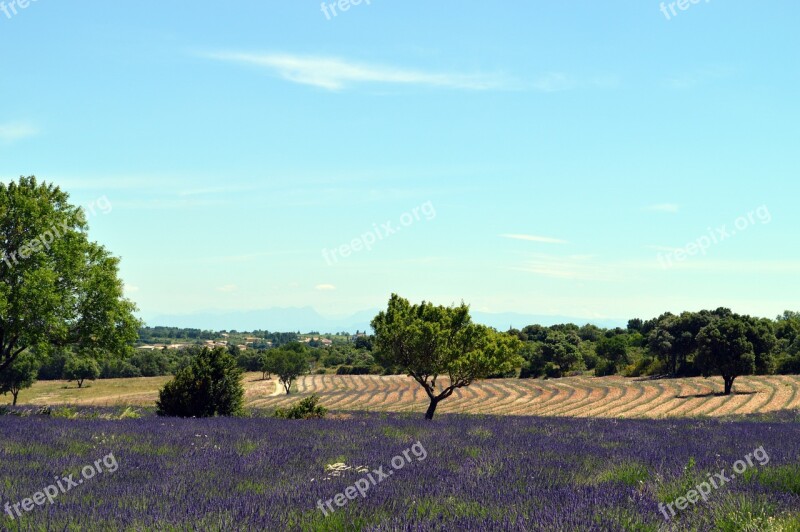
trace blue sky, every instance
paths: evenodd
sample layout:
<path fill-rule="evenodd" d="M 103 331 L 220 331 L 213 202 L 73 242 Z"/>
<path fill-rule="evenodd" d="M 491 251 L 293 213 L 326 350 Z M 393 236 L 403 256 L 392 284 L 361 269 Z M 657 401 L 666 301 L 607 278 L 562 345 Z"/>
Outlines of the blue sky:
<path fill-rule="evenodd" d="M 724 307 L 768 317 L 800 306 L 798 235 L 798 38 L 796 28 L 800 7 L 796 2 L 704 1 L 664 14 L 657 1 L 585 2 L 433 2 L 372 0 L 326 16 L 318 1 L 164 2 L 38 2 L 0 14 L 0 176 L 5 180 L 32 174 L 63 186 L 79 204 L 106 198 L 113 208 L 90 218 L 91 236 L 122 257 L 121 274 L 142 315 L 310 306 L 329 316 L 384 306 L 391 292 L 439 303 L 469 302 L 475 310 L 599 318 L 653 317 L 663 311 Z"/>

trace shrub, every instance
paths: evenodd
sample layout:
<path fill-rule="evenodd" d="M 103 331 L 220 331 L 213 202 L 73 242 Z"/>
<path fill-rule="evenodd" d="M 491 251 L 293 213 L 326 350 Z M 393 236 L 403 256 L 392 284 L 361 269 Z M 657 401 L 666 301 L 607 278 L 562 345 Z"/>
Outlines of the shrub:
<path fill-rule="evenodd" d="M 612 361 L 603 359 L 599 359 L 596 365 L 595 370 L 595 377 L 601 377 L 615 375 L 617 371 L 616 364 Z"/>
<path fill-rule="evenodd" d="M 796 356 L 792 357 L 788 357 L 783 359 L 779 362 L 778 369 L 777 373 L 783 375 L 793 375 L 800 374 L 800 356 Z"/>
<path fill-rule="evenodd" d="M 167 383 L 160 392 L 157 404 L 157 414 L 161 416 L 193 417 L 234 416 L 243 414 L 243 404 L 244 390 L 241 383 L 242 370 L 237 367 L 235 359 L 224 349 L 218 348 L 213 350 L 204 349 L 194 358 L 189 366 L 179 371 L 173 380 Z"/>
<path fill-rule="evenodd" d="M 327 413 L 327 409 L 318 404 L 320 399 L 317 395 L 312 395 L 296 403 L 287 409 L 276 409 L 273 417 L 284 419 L 307 419 L 324 418 Z"/>
<path fill-rule="evenodd" d="M 544 367 L 544 375 L 548 378 L 561 378 L 563 374 L 561 368 L 553 362 L 547 362 Z"/>
<path fill-rule="evenodd" d="M 100 377 L 101 379 L 124 378 L 133 378 L 142 376 L 141 371 L 129 361 L 120 359 L 108 359 L 103 362 Z"/>

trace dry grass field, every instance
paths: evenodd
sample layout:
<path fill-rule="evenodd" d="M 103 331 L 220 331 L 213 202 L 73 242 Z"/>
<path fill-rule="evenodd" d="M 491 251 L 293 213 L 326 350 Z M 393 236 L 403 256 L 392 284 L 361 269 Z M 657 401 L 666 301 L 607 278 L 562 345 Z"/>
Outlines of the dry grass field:
<path fill-rule="evenodd" d="M 647 418 L 703 416 L 718 416 L 769 412 L 800 407 L 800 376 L 752 376 L 736 380 L 735 395 L 727 397 L 721 395 L 722 381 L 718 378 L 669 379 L 655 380 L 608 377 L 601 378 L 579 377 L 550 380 L 503 379 L 482 381 L 457 391 L 451 398 L 441 403 L 436 413 L 455 413 L 592 417 Z M 421 387 L 408 377 L 314 375 L 302 377 L 295 385 L 296 392 L 289 396 L 279 392 L 275 379 L 263 381 L 259 373 L 247 373 L 244 378 L 247 406 L 269 408 L 286 405 L 312 393 L 319 394 L 323 405 L 333 410 L 424 411 L 428 400 Z M 66 404 L 101 405 L 154 405 L 160 387 L 167 381 L 167 377 L 98 380 L 79 390 L 74 383 L 59 381 L 40 382 L 20 394 L 20 403 L 45 405 Z"/>

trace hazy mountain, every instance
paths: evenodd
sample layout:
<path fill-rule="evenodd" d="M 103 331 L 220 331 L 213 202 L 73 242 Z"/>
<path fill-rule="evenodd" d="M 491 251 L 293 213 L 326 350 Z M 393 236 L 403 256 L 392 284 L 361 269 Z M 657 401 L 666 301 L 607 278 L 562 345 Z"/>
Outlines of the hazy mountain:
<path fill-rule="evenodd" d="M 216 330 L 230 330 L 247 331 L 259 329 L 283 332 L 295 331 L 306 332 L 312 331 L 329 332 L 368 330 L 370 322 L 380 309 L 369 309 L 346 316 L 323 316 L 311 307 L 299 308 L 274 308 L 246 311 L 206 311 L 190 314 L 160 315 L 144 318 L 148 326 L 167 326 Z M 531 315 L 516 313 L 496 313 L 472 312 L 474 321 L 494 327 L 500 330 L 506 330 L 510 327 L 521 328 L 532 323 L 546 326 L 563 323 L 574 323 L 579 324 L 592 323 L 601 327 L 624 327 L 628 320 L 597 319 L 547 315 Z"/>

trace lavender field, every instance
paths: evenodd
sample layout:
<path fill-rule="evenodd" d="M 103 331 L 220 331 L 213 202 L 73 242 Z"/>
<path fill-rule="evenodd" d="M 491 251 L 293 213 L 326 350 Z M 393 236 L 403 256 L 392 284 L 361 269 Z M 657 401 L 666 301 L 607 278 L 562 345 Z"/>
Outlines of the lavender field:
<path fill-rule="evenodd" d="M 444 415 L 430 423 L 415 416 L 362 414 L 342 419 L 291 421 L 263 418 L 168 419 L 147 415 L 139 419 L 102 420 L 95 409 L 72 420 L 40 415 L 0 415 L 0 502 L 6 508 L 0 521 L 3 530 L 614 530 L 800 530 L 800 425 L 792 414 L 764 421 L 551 419 Z M 13 506 L 72 474 L 74 484 L 41 504 L 18 505 L 19 516 Z M 712 479 L 720 485 L 682 511 L 673 502 Z M 673 503 L 674 516 L 664 506 Z M 742 475 L 733 471 L 744 464 Z"/>

